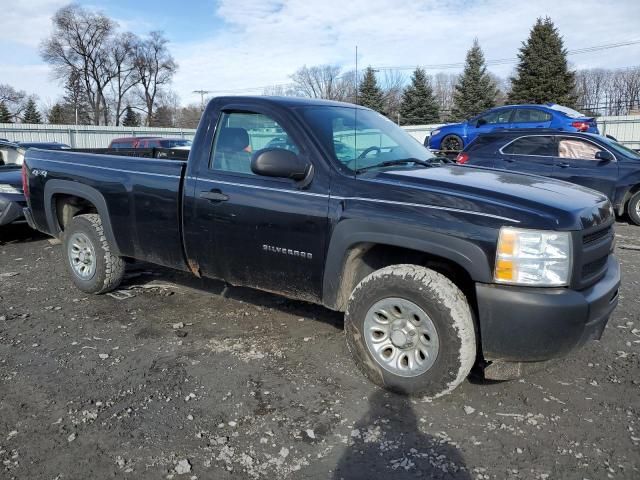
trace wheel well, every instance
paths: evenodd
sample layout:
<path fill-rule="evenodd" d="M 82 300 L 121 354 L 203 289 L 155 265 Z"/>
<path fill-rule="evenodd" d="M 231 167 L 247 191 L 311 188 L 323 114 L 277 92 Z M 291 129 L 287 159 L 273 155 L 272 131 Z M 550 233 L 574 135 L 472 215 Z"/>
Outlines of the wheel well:
<path fill-rule="evenodd" d="M 64 194 L 57 194 L 53 196 L 52 201 L 55 217 L 57 221 L 57 227 L 59 232 L 63 232 L 68 224 L 74 216 L 90 213 L 97 213 L 97 209 L 93 203 L 79 196 Z"/>
<path fill-rule="evenodd" d="M 633 195 L 640 191 L 640 184 L 636 184 L 630 188 L 629 189 L 625 195 L 622 202 L 621 203 L 618 212 L 619 215 L 623 215 L 626 213 L 627 205 L 629 201 Z"/>
<path fill-rule="evenodd" d="M 381 244 L 361 243 L 353 247 L 348 251 L 343 266 L 339 291 L 336 298 L 337 310 L 345 311 L 350 295 L 360 281 L 371 273 L 387 266 L 397 264 L 412 264 L 426 267 L 444 275 L 456 285 L 466 296 L 471 307 L 475 310 L 475 292 L 474 283 L 469 274 L 464 268 L 452 261 L 442 257 L 424 252 L 411 249 Z"/>

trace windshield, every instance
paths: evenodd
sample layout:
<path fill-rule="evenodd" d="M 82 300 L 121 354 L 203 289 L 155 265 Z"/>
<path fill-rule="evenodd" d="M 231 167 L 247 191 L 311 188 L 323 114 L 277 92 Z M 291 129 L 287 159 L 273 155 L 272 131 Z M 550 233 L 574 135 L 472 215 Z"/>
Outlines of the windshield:
<path fill-rule="evenodd" d="M 164 148 L 170 148 L 190 146 L 192 145 L 192 141 L 190 140 L 175 139 L 171 139 L 169 140 L 164 140 L 160 141 L 160 145 Z"/>
<path fill-rule="evenodd" d="M 435 157 L 409 134 L 385 117 L 375 112 L 358 108 L 323 106 L 304 107 L 303 114 L 305 119 L 319 136 L 321 141 L 341 168 L 349 174 L 378 166 L 404 160 L 431 161 Z M 417 163 L 406 163 L 399 165 L 393 165 L 397 168 L 414 168 Z"/>
<path fill-rule="evenodd" d="M 625 146 L 618 142 L 606 137 L 602 137 L 602 141 L 603 140 L 613 149 L 618 153 L 620 153 L 628 157 L 632 158 L 636 160 L 640 160 L 640 154 L 634 150 L 630 148 Z"/>
<path fill-rule="evenodd" d="M 582 113 L 568 107 L 563 106 L 555 104 L 548 106 L 552 109 L 560 112 L 571 118 L 584 118 L 587 116 Z"/>

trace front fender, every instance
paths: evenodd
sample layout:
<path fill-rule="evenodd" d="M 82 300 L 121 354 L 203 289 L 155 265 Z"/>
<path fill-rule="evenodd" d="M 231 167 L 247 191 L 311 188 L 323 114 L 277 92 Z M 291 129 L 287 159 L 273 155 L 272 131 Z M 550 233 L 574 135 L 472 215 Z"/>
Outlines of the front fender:
<path fill-rule="evenodd" d="M 340 292 L 345 262 L 350 251 L 359 244 L 377 244 L 405 248 L 443 258 L 452 262 L 465 270 L 474 281 L 488 283 L 492 281 L 492 271 L 486 252 L 478 245 L 468 240 L 437 232 L 427 231 L 422 228 L 374 223 L 363 220 L 350 219 L 341 221 L 334 229 L 329 245 L 323 281 L 323 303 L 330 308 L 338 308 L 340 301 Z"/>

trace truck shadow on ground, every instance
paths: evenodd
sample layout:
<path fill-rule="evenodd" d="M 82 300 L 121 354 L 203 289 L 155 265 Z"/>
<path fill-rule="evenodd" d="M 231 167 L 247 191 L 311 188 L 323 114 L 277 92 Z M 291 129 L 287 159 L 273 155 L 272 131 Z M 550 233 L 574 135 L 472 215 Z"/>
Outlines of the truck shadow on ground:
<path fill-rule="evenodd" d="M 222 281 L 208 278 L 199 278 L 186 272 L 182 272 L 142 262 L 137 262 L 132 265 L 127 266 L 127 275 L 122 287 L 127 288 L 138 285 L 143 285 L 151 280 L 158 280 L 165 281 L 208 295 L 213 295 L 265 308 L 271 308 L 291 315 L 311 318 L 328 324 L 339 329 L 343 329 L 343 313 L 330 310 L 320 305 L 298 300 L 294 300 L 272 293 L 246 287 L 231 286 Z"/>
<path fill-rule="evenodd" d="M 38 231 L 31 229 L 26 223 L 20 222 L 22 223 L 13 223 L 6 225 L 0 227 L 0 245 L 14 243 L 25 243 L 43 240 L 49 237 L 48 236 Z"/>
<path fill-rule="evenodd" d="M 415 415 L 409 398 L 376 389 L 369 398 L 369 410 L 355 425 L 351 435 L 352 443 L 343 454 L 335 468 L 333 480 L 386 479 L 414 479 L 418 478 L 470 480 L 472 478 L 467 469 L 461 452 L 444 438 L 437 438 L 420 430 L 420 425 L 427 429 L 428 419 L 423 423 L 419 422 Z"/>

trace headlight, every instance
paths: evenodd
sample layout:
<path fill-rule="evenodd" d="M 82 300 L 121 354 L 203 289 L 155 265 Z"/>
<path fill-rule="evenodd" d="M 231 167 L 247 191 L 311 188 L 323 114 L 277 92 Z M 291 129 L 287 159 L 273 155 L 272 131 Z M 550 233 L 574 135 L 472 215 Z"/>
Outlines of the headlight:
<path fill-rule="evenodd" d="M 436 130 L 431 131 L 430 135 L 433 136 L 437 135 L 442 131 L 438 129 Z"/>
<path fill-rule="evenodd" d="M 497 250 L 494 278 L 497 283 L 533 286 L 566 286 L 569 282 L 572 257 L 570 232 L 564 232 L 531 230 L 503 227 L 500 231 Z"/>
<path fill-rule="evenodd" d="M 0 193 L 13 194 L 18 194 L 23 193 L 22 190 L 8 184 L 0 184 Z"/>

